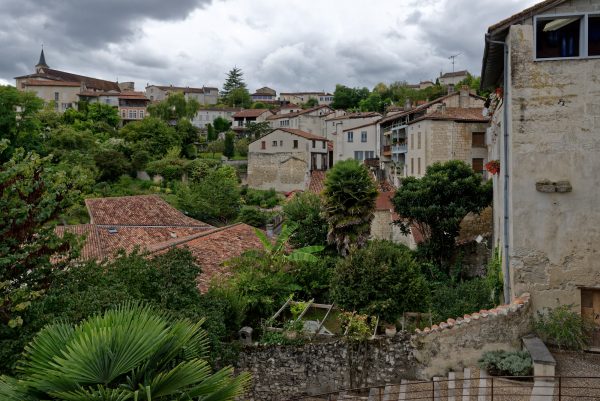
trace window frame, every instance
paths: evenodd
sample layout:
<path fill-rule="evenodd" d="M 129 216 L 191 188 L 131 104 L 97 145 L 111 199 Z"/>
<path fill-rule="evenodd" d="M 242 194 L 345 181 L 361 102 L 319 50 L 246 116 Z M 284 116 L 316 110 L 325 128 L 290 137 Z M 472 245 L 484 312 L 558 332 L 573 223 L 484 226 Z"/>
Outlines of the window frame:
<path fill-rule="evenodd" d="M 355 142 L 353 140 L 353 131 L 347 131 L 347 143 L 351 143 Z"/>
<path fill-rule="evenodd" d="M 368 132 L 366 131 L 361 131 L 361 143 L 367 143 L 368 141 Z"/>
<path fill-rule="evenodd" d="M 545 14 L 535 15 L 533 18 L 533 45 L 534 61 L 554 61 L 569 60 L 592 59 L 599 59 L 600 55 L 589 55 L 588 43 L 589 37 L 589 17 L 600 17 L 600 11 L 591 11 L 589 12 L 570 12 L 555 14 Z M 581 17 L 580 30 L 580 37 L 579 56 L 573 57 L 556 57 L 540 58 L 537 54 L 537 33 L 538 21 L 559 19 L 562 18 L 571 18 L 574 17 Z"/>
<path fill-rule="evenodd" d="M 298 149 L 299 147 L 299 142 L 296 138 L 294 141 L 293 139 L 293 149 Z"/>

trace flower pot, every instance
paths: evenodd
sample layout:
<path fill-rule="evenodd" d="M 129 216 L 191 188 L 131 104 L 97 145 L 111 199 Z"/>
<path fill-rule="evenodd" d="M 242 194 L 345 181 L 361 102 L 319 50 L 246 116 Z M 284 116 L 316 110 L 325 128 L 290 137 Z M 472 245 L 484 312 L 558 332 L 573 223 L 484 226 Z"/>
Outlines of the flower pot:
<path fill-rule="evenodd" d="M 386 326 L 385 327 L 385 333 L 387 337 L 391 337 L 390 338 L 395 336 L 397 332 L 395 325 L 388 325 Z"/>

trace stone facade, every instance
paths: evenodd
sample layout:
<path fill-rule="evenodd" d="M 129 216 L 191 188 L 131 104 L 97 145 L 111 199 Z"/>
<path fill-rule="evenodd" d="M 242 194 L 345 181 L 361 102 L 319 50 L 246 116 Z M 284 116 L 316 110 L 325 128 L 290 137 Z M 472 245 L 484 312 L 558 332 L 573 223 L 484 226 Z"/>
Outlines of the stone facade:
<path fill-rule="evenodd" d="M 349 343 L 339 339 L 330 342 L 312 343 L 296 346 L 253 346 L 245 347 L 240 354 L 237 366 L 237 371 L 249 371 L 252 375 L 252 387 L 245 399 L 249 401 L 278 401 L 291 398 L 295 396 L 325 393 L 344 388 L 352 388 L 368 386 L 384 383 L 398 383 L 403 378 L 415 378 L 417 364 L 412 355 L 414 349 L 410 343 L 410 334 L 398 334 L 392 339 L 383 337 L 361 344 Z"/>
<path fill-rule="evenodd" d="M 494 241 L 504 247 L 504 168 L 508 167 L 510 177 L 508 189 L 509 229 L 508 253 L 511 290 L 512 295 L 527 291 L 531 293 L 534 308 L 555 307 L 561 304 L 573 304 L 576 311 L 581 310 L 580 286 L 600 288 L 600 262 L 598 246 L 600 242 L 600 214 L 597 209 L 600 196 L 600 176 L 595 173 L 600 164 L 600 60 L 595 58 L 535 60 L 534 30 L 533 18 L 529 17 L 510 25 L 506 38 L 509 48 L 509 86 L 506 102 L 508 109 L 509 165 L 501 167 L 500 175 L 494 178 L 494 209 L 498 211 L 494 219 Z M 503 125 L 502 117 L 503 107 L 499 107 L 495 112 L 489 135 L 491 139 L 490 158 L 504 160 Z M 600 3 L 587 0 L 564 1 L 554 9 L 544 10 L 544 14 L 600 12 Z M 557 183 L 562 181 L 567 182 L 572 191 L 540 192 L 535 184 L 545 182 Z"/>
<path fill-rule="evenodd" d="M 251 188 L 267 190 L 272 188 L 282 192 L 287 192 L 295 190 L 302 190 L 306 189 L 309 179 L 308 165 L 309 161 L 306 153 L 294 152 L 283 152 L 275 154 L 249 153 L 248 168 L 248 186 Z"/>

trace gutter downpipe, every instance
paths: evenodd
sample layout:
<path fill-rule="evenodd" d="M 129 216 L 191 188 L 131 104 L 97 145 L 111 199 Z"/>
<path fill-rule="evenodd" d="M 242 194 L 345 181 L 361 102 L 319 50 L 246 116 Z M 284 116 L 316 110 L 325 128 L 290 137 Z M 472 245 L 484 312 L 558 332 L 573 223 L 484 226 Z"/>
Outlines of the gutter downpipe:
<path fill-rule="evenodd" d="M 509 135 L 508 127 L 509 117 L 508 103 L 509 95 L 508 69 L 509 65 L 509 49 L 506 42 L 490 40 L 490 33 L 486 33 L 485 39 L 487 43 L 502 45 L 504 50 L 503 99 L 503 148 L 504 152 L 501 164 L 501 168 L 504 172 L 504 180 L 503 191 L 504 195 L 503 204 L 504 219 L 503 224 L 504 228 L 503 233 L 504 261 L 503 265 L 504 281 L 503 285 L 504 295 L 504 302 L 508 305 L 511 301 L 511 280 L 510 276 L 509 231 L 509 173 L 508 169 L 509 165 L 509 154 L 510 148 L 508 143 Z"/>

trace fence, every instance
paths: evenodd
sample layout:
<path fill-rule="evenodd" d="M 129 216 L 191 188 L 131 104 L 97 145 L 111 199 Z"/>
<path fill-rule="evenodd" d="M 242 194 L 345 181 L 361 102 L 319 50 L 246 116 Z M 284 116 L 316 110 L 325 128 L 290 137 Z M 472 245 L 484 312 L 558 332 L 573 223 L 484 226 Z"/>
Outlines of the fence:
<path fill-rule="evenodd" d="M 417 401 L 421 400 L 440 401 L 564 401 L 587 400 L 600 400 L 600 376 L 581 377 L 569 376 L 543 377 L 539 376 L 503 377 L 483 377 L 477 378 L 436 379 L 429 381 L 403 381 L 399 384 L 390 384 L 373 387 L 342 390 L 330 393 L 292 398 L 288 400 L 293 401 Z"/>

